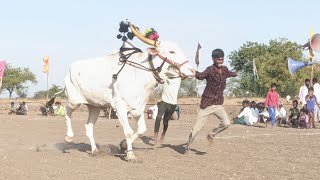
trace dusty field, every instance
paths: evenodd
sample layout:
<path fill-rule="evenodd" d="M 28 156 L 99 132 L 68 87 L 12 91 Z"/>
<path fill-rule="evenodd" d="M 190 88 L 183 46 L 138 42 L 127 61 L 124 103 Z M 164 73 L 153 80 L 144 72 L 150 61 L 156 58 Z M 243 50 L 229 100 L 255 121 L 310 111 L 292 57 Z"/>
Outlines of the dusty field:
<path fill-rule="evenodd" d="M 153 148 L 152 140 L 154 121 L 146 119 L 148 130 L 144 135 L 134 143 L 134 151 L 141 163 L 128 163 L 123 160 L 124 155 L 118 154 L 118 144 L 124 137 L 122 129 L 117 120 L 110 120 L 100 116 L 95 128 L 95 139 L 101 150 L 100 154 L 96 156 L 90 156 L 90 146 L 85 134 L 84 124 L 88 115 L 84 108 L 75 112 L 73 118 L 73 128 L 75 132 L 74 145 L 67 149 L 64 143 L 64 136 L 66 131 L 64 118 L 58 117 L 42 117 L 37 110 L 39 103 L 30 104 L 32 111 L 26 116 L 7 115 L 8 102 L 2 102 L 0 109 L 0 179 L 320 179 L 320 129 L 309 130 L 303 129 L 283 128 L 279 127 L 274 129 L 264 128 L 262 124 L 258 124 L 254 127 L 234 125 L 216 137 L 214 142 L 211 146 L 205 138 L 208 132 L 218 123 L 216 117 L 211 117 L 197 137 L 193 145 L 193 151 L 187 156 L 183 154 L 183 146 L 187 139 L 188 134 L 195 120 L 196 114 L 196 105 L 182 105 L 182 119 L 175 121 L 170 121 L 168 133 L 164 143 L 160 148 Z M 240 108 L 239 104 L 240 100 L 227 100 L 225 108 L 229 113 L 238 112 Z"/>

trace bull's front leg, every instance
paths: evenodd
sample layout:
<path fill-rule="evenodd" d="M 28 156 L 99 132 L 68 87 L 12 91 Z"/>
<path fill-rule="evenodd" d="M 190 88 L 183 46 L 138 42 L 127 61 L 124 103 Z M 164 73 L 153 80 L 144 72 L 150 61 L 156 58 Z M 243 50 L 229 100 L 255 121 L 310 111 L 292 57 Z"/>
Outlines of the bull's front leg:
<path fill-rule="evenodd" d="M 134 132 L 130 126 L 129 122 L 128 121 L 127 110 L 127 106 L 123 104 L 122 105 L 118 103 L 119 104 L 115 104 L 115 108 L 117 109 L 117 115 L 120 123 L 123 128 L 124 134 L 126 138 L 126 144 L 127 154 L 127 158 L 126 156 L 127 161 L 132 162 L 136 161 L 137 158 L 135 156 L 133 152 L 132 145 L 133 141 L 131 139 L 132 135 L 133 137 Z M 121 148 L 124 148 L 124 142 L 123 140 L 120 144 Z"/>

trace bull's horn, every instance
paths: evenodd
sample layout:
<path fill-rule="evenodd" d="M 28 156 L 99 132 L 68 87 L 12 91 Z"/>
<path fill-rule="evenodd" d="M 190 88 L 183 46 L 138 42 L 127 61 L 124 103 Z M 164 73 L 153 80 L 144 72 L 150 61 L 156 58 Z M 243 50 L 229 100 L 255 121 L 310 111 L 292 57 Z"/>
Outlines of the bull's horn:
<path fill-rule="evenodd" d="M 133 24 L 129 23 L 129 25 L 133 34 L 138 38 L 145 43 L 156 47 L 159 46 L 159 42 L 154 40 L 149 39 L 144 36 L 143 35 Z"/>

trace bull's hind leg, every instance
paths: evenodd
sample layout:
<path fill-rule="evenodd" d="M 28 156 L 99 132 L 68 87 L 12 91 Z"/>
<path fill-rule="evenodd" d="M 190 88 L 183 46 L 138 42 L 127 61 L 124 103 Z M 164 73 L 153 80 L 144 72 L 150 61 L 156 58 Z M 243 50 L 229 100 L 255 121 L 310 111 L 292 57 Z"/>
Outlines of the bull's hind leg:
<path fill-rule="evenodd" d="M 89 116 L 87 122 L 85 126 L 86 131 L 86 135 L 88 138 L 90 142 L 91 146 L 91 153 L 93 154 L 97 152 L 98 152 L 97 146 L 96 146 L 93 134 L 93 128 L 97 120 L 100 113 L 100 108 L 89 105 L 87 105 L 88 107 L 89 112 Z"/>
<path fill-rule="evenodd" d="M 72 143 L 73 141 L 74 134 L 73 132 L 71 120 L 71 116 L 75 109 L 70 107 L 67 104 L 65 107 L 65 113 L 66 111 L 65 116 L 66 120 L 67 132 L 65 138 L 66 143 Z"/>

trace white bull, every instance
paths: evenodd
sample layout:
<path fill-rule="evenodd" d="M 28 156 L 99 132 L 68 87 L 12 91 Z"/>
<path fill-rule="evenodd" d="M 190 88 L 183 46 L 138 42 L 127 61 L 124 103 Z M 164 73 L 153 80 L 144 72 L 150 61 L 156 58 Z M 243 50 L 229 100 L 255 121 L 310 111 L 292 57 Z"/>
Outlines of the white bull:
<path fill-rule="evenodd" d="M 71 65 L 69 72 L 65 79 L 65 91 L 67 95 L 66 116 L 67 133 L 65 138 L 66 142 L 71 142 L 74 135 L 71 122 L 71 113 L 82 104 L 86 104 L 89 111 L 89 116 L 85 125 L 86 135 L 89 139 L 92 153 L 98 152 L 93 135 L 93 127 L 96 122 L 100 112 L 100 107 L 106 107 L 111 105 L 116 111 L 121 125 L 122 125 L 127 144 L 127 159 L 132 161 L 136 159 L 132 150 L 132 144 L 136 138 L 143 134 L 146 130 L 144 114 L 145 106 L 151 93 L 158 84 L 152 72 L 144 69 L 139 66 L 128 62 L 119 74 L 116 80 L 111 77 L 117 73 L 121 67 L 119 63 L 119 53 L 98 58 L 76 62 Z M 187 60 L 182 50 L 173 43 L 167 42 L 163 42 L 156 48 L 149 48 L 147 53 L 136 53 L 131 56 L 129 60 L 149 68 L 152 68 L 148 62 L 148 56 L 152 55 L 153 62 L 155 67 L 160 66 L 165 59 L 166 62 L 163 66 L 162 70 L 159 75 L 164 79 L 169 77 L 187 76 L 191 76 L 193 68 Z M 128 114 L 137 119 L 138 129 L 135 133 L 130 126 L 128 120 Z M 171 68 L 172 65 L 178 68 Z M 167 61 L 168 59 L 173 61 Z"/>

